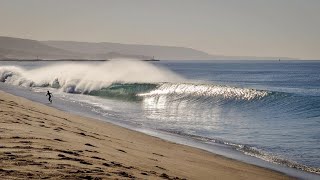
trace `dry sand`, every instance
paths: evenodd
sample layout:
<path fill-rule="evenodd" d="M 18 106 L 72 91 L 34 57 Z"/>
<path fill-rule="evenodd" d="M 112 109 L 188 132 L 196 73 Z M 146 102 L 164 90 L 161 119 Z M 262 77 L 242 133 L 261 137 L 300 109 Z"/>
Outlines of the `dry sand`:
<path fill-rule="evenodd" d="M 165 141 L 160 139 L 104 122 L 71 114 L 0 91 L 0 179 L 125 179 L 239 179 L 290 179 L 290 177 L 277 172 L 233 160 L 198 149 Z"/>

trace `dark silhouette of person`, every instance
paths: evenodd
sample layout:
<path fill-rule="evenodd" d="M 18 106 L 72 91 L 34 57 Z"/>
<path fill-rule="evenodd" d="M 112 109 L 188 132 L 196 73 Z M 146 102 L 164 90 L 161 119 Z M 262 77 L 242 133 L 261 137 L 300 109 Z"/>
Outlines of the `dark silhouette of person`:
<path fill-rule="evenodd" d="M 48 90 L 46 96 L 49 96 L 48 99 L 50 102 L 51 104 L 52 102 L 52 98 L 51 100 L 52 96 L 52 92 L 51 94 Z"/>

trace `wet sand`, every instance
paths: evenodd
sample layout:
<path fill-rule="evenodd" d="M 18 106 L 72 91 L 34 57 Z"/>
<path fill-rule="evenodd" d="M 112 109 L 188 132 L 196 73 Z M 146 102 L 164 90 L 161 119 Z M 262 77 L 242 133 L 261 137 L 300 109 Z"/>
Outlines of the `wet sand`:
<path fill-rule="evenodd" d="M 0 91 L 0 179 L 125 179 L 240 179 L 292 179 L 286 175 L 270 170 L 230 159 L 195 148 L 166 141 L 108 123 L 71 114 Z"/>

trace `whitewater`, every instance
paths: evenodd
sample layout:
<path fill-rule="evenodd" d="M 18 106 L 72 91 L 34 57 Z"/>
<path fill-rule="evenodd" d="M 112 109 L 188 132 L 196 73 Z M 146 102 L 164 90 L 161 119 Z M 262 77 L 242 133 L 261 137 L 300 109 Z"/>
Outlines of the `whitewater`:
<path fill-rule="evenodd" d="M 320 172 L 320 89 L 320 77 L 318 71 L 320 67 L 320 63 L 312 61 L 308 62 L 297 61 L 276 63 L 265 61 L 253 62 L 246 62 L 168 61 L 150 63 L 131 60 L 117 60 L 108 62 L 64 63 L 42 62 L 0 62 L 0 89 L 13 92 L 26 97 L 30 96 L 38 101 L 48 89 L 54 93 L 54 106 L 67 111 L 81 113 L 86 115 L 91 114 L 103 120 L 107 119 L 114 123 L 166 139 L 198 147 L 233 158 L 274 169 L 287 172 L 297 169 L 302 172 L 310 172 L 315 175 L 306 175 L 301 178 L 315 178 Z"/>

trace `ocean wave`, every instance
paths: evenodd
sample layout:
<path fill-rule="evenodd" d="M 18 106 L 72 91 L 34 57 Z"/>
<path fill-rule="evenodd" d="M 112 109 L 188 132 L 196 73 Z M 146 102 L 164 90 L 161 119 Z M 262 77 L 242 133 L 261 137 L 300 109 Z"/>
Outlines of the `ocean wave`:
<path fill-rule="evenodd" d="M 187 81 L 178 75 L 168 70 L 157 67 L 149 63 L 133 61 L 111 61 L 103 64 L 96 65 L 84 64 L 64 64 L 41 67 L 36 69 L 28 70 L 14 66 L 4 66 L 0 67 L 0 81 L 11 84 L 29 87 L 52 87 L 68 93 L 79 93 L 105 97 L 123 97 L 128 96 L 137 98 L 147 96 L 170 95 L 177 95 L 197 97 L 221 97 L 227 99 L 239 99 L 246 100 L 259 99 L 269 95 L 268 91 L 234 87 L 213 85 L 214 84 L 182 83 Z"/>
<path fill-rule="evenodd" d="M 186 80 L 171 72 L 161 69 L 156 68 L 151 65 L 143 63 L 142 70 L 139 62 L 139 68 L 142 72 L 132 69 L 128 71 L 125 69 L 121 69 L 123 64 L 114 63 L 95 67 L 86 67 L 89 65 L 72 65 L 68 64 L 49 67 L 44 67 L 32 70 L 25 70 L 19 67 L 11 66 L 0 67 L 0 81 L 11 84 L 28 87 L 48 87 L 55 88 L 68 93 L 79 93 L 103 97 L 127 99 L 138 100 L 145 97 L 156 96 L 177 96 L 180 98 L 200 99 L 198 98 L 218 98 L 228 100 L 244 100 L 249 101 L 262 99 L 275 93 L 269 91 L 218 85 L 211 84 L 187 83 L 179 83 Z M 126 65 L 133 65 L 132 62 L 125 62 Z M 67 69 L 77 69 L 71 71 Z M 153 77 L 147 77 L 149 73 L 151 76 Z M 109 70 L 110 66 L 114 68 Z M 133 64 L 136 65 L 136 61 Z"/>
<path fill-rule="evenodd" d="M 229 100 L 248 100 L 246 101 L 262 99 L 267 96 L 272 94 L 272 92 L 245 88 L 241 88 L 208 84 L 177 83 L 113 83 L 107 87 L 104 87 L 98 90 L 86 91 L 76 91 L 75 87 L 70 87 L 66 92 L 73 93 L 81 93 L 96 96 L 103 97 L 129 99 L 142 99 L 145 97 L 165 96 L 172 97 L 180 96 L 179 97 L 194 99 L 205 98 L 217 98 Z"/>

